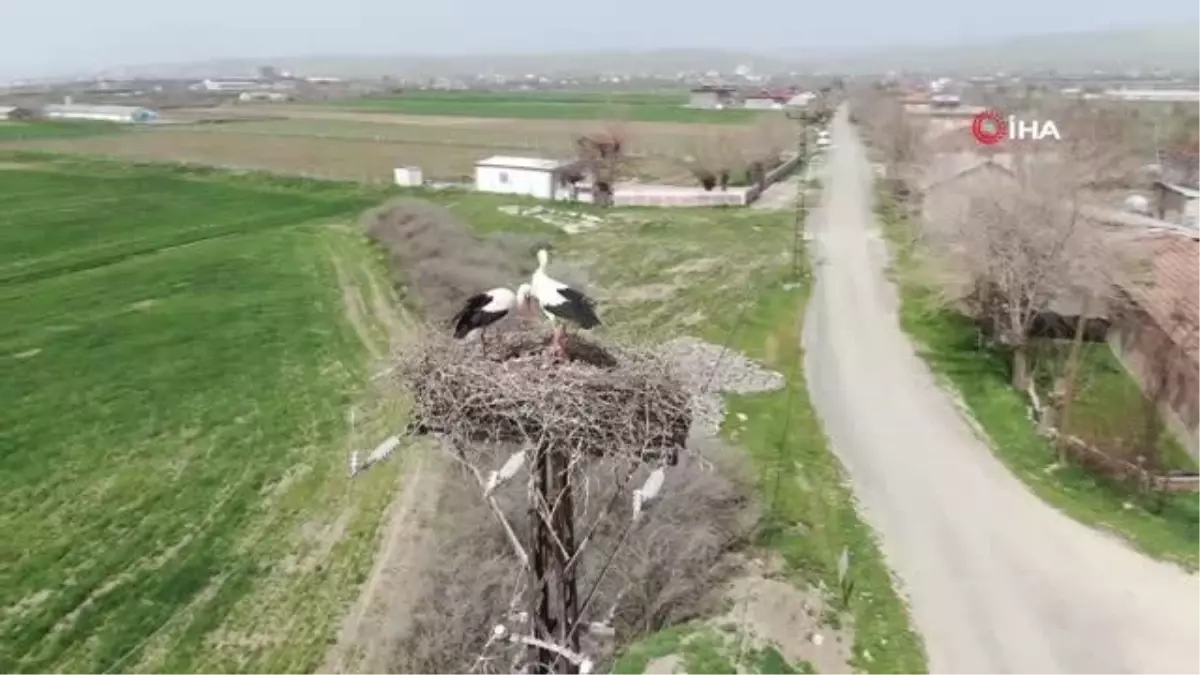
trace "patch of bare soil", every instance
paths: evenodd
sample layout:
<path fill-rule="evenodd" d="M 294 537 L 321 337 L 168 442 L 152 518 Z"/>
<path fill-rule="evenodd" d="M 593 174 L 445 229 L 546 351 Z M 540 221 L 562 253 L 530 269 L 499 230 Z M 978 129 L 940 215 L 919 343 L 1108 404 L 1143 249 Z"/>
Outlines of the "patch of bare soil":
<path fill-rule="evenodd" d="M 312 119 L 393 124 L 403 124 L 436 127 L 471 126 L 471 127 L 500 125 L 511 121 L 504 118 L 482 118 L 455 116 L 409 115 L 397 113 L 378 113 L 349 111 L 334 109 L 277 107 L 257 109 L 261 113 L 266 112 L 294 119 Z"/>
<path fill-rule="evenodd" d="M 424 589 L 419 581 L 428 564 L 433 537 L 430 526 L 440 492 L 443 466 L 441 456 L 423 447 L 411 446 L 405 452 L 406 469 L 400 479 L 402 485 L 388 512 L 380 549 L 372 569 L 343 625 L 337 641 L 318 672 L 327 673 L 367 672 L 372 673 L 389 672 L 389 659 L 396 645 L 409 628 L 410 608 L 422 595 Z"/>
<path fill-rule="evenodd" d="M 674 654 L 653 659 L 647 663 L 644 673 L 658 675 L 670 675 L 675 673 L 682 672 L 683 660 L 680 656 Z"/>
<path fill-rule="evenodd" d="M 715 258 L 706 257 L 702 258 L 693 258 L 674 266 L 668 270 L 668 273 L 675 274 L 698 274 L 707 272 L 721 265 L 722 262 L 720 258 Z"/>
<path fill-rule="evenodd" d="M 713 625 L 733 626 L 746 637 L 748 646 L 758 648 L 775 647 L 788 663 L 797 664 L 807 661 L 813 665 L 817 673 L 851 673 L 853 636 L 847 628 L 837 629 L 825 624 L 826 608 L 819 592 L 802 590 L 785 580 L 770 578 L 768 570 L 762 564 L 751 567 L 746 574 L 733 580 L 727 596 L 734 604 L 727 613 L 712 620 Z"/>
<path fill-rule="evenodd" d="M 385 672 L 389 656 L 395 643 L 407 629 L 408 608 L 418 595 L 416 581 L 427 567 L 432 533 L 429 526 L 440 491 L 443 466 L 440 457 L 424 448 L 410 446 L 401 451 L 393 461 L 405 462 L 397 483 L 398 490 L 384 517 L 378 550 L 371 570 L 344 620 L 336 643 L 330 648 L 320 672 Z M 350 258 L 342 258 L 330 250 L 342 297 L 346 317 L 374 361 L 378 361 L 390 354 L 390 349 L 403 344 L 411 337 L 413 320 L 372 275 L 361 283 L 349 270 L 348 265 L 357 264 Z M 389 396 L 392 392 L 380 391 L 378 395 Z M 332 537 L 324 536 L 321 541 L 332 541 Z M 334 529 L 345 526 L 335 522 Z"/>
<path fill-rule="evenodd" d="M 617 296 L 617 301 L 625 303 L 635 303 L 657 301 L 662 301 L 672 298 L 680 287 L 675 284 L 656 283 L 630 287 L 622 290 Z"/>
<path fill-rule="evenodd" d="M 361 290 L 345 269 L 342 262 L 335 256 L 332 257 L 338 282 L 341 291 L 345 315 L 363 346 L 367 349 L 373 359 L 378 359 L 385 355 L 386 351 L 377 343 L 368 325 L 368 318 L 372 312 L 378 313 L 381 308 L 385 310 L 379 317 L 387 316 L 386 308 L 374 307 L 368 308 L 362 294 Z"/>

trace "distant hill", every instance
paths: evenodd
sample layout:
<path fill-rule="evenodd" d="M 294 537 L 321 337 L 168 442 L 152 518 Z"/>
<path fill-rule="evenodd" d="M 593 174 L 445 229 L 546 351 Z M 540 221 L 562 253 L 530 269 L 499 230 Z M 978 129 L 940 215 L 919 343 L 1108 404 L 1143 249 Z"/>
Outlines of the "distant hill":
<path fill-rule="evenodd" d="M 869 50 L 820 50 L 802 48 L 766 53 L 709 49 L 678 49 L 632 52 L 628 51 L 602 51 L 543 54 L 501 54 L 437 57 L 413 55 L 379 56 L 315 56 L 266 59 L 233 59 L 183 64 L 138 65 L 120 69 L 130 76 L 191 77 L 249 74 L 266 62 L 300 74 L 345 77 L 416 76 L 448 76 L 477 73 L 521 74 L 528 73 L 553 73 L 586 75 L 628 73 L 671 75 L 681 72 L 730 71 L 745 63 L 762 73 L 821 72 L 868 74 L 899 70 L 935 71 L 950 74 L 992 73 L 1053 69 L 1063 72 L 1117 71 L 1166 69 L 1196 72 L 1200 31 L 1194 19 L 1170 25 L 1016 37 L 984 43 L 893 47 Z"/>
<path fill-rule="evenodd" d="M 1053 69 L 1063 72 L 1118 71 L 1163 69 L 1197 71 L 1200 48 L 1200 29 L 1194 19 L 1184 24 L 1162 26 L 1026 36 L 985 43 L 916 47 L 897 47 L 818 61 L 828 68 L 836 67 L 845 72 L 870 73 L 891 70 L 927 70 L 968 73 L 1019 72 Z"/>

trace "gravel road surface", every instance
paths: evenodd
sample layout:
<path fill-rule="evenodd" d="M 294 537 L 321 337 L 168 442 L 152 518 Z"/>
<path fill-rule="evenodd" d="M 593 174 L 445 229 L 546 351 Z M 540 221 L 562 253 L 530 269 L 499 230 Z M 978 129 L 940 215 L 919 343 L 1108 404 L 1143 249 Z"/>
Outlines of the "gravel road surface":
<path fill-rule="evenodd" d="M 1200 586 L 1195 575 L 1142 556 L 1111 536 L 1077 523 L 1036 498 L 992 456 L 918 357 L 898 325 L 896 292 L 885 278 L 886 251 L 871 210 L 871 174 L 863 148 L 843 109 L 836 118 L 822 202 L 811 218 L 817 283 L 804 330 L 808 384 L 834 449 L 846 466 L 866 515 L 879 534 L 890 564 L 900 577 L 935 672 L 1132 672 L 1200 672 Z"/>

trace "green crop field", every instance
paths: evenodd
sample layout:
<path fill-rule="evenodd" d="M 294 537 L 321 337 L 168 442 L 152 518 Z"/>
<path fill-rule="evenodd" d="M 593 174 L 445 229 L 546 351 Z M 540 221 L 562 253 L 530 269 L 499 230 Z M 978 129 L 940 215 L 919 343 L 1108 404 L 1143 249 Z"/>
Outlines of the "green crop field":
<path fill-rule="evenodd" d="M 663 94 L 516 92 L 495 93 L 481 92 L 449 92 L 417 91 L 402 94 L 338 101 L 334 105 L 364 110 L 414 115 L 430 115 L 493 118 L 602 120 L 607 119 L 648 122 L 732 123 L 739 124 L 753 121 L 760 112 L 752 110 L 711 110 L 686 108 L 687 93 Z"/>
<path fill-rule="evenodd" d="M 82 121 L 60 122 L 41 121 L 31 122 L 10 122 L 0 121 L 0 143 L 12 141 L 34 140 L 49 138 L 68 138 L 90 136 L 122 132 L 123 127 L 115 123 Z"/>
<path fill-rule="evenodd" d="M 369 201 L 349 188 L 226 177 L 176 169 L 59 163 L 49 160 L 27 169 L 12 161 L 0 169 L 0 412 L 0 608 L 0 672 L 221 671 L 293 672 L 317 669 L 355 591 L 371 566 L 378 524 L 396 487 L 397 462 L 348 482 L 346 409 L 363 394 L 367 362 L 361 333 L 346 316 L 344 267 L 358 276 L 378 261 L 349 223 Z"/>

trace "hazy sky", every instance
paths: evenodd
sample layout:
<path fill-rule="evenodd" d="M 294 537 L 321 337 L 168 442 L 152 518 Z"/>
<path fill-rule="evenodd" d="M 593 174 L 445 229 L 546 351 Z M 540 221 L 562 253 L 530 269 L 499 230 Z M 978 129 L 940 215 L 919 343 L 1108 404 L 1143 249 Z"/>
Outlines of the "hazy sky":
<path fill-rule="evenodd" d="M 247 0 L 0 0 L 0 77 L 14 77 L 97 70 L 119 65 L 206 60 L 210 58 L 292 56 L 320 54 L 428 54 L 690 47 L 766 50 L 783 47 L 886 47 L 898 44 L 966 42 L 974 39 L 1164 22 L 1178 19 L 1195 23 L 1199 11 L 1196 0 L 793 0 L 611 0 L 594 2 L 551 0 Z M 757 12 L 757 17 L 732 16 L 732 9 Z"/>

